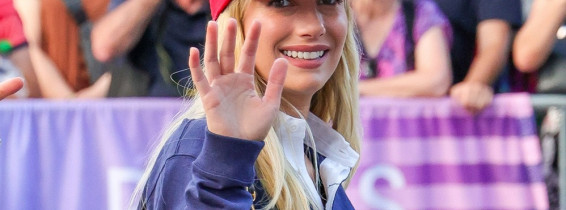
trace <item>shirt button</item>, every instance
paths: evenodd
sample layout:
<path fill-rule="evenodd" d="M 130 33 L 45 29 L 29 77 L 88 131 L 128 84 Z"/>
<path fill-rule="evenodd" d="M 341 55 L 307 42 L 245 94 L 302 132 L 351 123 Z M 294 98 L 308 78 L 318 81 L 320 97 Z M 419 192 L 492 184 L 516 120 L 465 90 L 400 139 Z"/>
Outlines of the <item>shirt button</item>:
<path fill-rule="evenodd" d="M 292 133 L 293 132 L 296 132 L 297 130 L 297 126 L 295 125 L 291 125 L 290 129 Z"/>

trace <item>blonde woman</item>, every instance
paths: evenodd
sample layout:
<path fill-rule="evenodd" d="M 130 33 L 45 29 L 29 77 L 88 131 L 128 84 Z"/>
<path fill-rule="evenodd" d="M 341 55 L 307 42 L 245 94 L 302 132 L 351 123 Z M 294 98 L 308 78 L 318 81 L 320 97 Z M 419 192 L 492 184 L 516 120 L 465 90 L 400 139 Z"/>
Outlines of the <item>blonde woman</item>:
<path fill-rule="evenodd" d="M 181 115 L 166 133 L 137 188 L 133 202 L 140 209 L 353 209 L 344 189 L 355 170 L 359 157 L 360 142 L 357 106 L 358 53 L 353 32 L 353 18 L 349 3 L 344 0 L 210 0 L 212 17 L 217 21 L 208 23 L 204 55 L 204 68 L 199 65 L 199 50 L 190 49 L 189 65 L 194 83 L 200 94 L 191 107 Z"/>

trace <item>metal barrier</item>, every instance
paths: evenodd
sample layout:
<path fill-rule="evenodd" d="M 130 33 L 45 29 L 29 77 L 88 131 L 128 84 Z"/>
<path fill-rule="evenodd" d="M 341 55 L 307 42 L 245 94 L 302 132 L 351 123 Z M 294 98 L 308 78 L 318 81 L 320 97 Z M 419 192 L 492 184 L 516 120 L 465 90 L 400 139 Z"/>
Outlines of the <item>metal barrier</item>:
<path fill-rule="evenodd" d="M 551 108 L 552 107 L 556 108 L 560 117 L 558 119 L 559 124 L 558 143 L 558 159 L 559 189 L 559 202 L 561 210 L 566 210 L 566 125 L 565 121 L 566 105 L 566 95 L 550 95 L 536 94 L 531 96 L 531 99 L 534 110 L 538 113 L 542 113 Z"/>

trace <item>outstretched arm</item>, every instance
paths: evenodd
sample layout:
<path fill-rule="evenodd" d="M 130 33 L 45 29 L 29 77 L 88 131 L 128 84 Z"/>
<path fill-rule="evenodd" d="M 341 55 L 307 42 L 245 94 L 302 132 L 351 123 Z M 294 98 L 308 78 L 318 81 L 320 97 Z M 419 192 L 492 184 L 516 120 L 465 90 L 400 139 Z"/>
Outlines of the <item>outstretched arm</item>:
<path fill-rule="evenodd" d="M 30 57 L 37 79 L 39 87 L 44 98 L 96 98 L 105 97 L 110 83 L 111 77 L 109 73 L 106 73 L 91 86 L 80 91 L 76 92 L 71 87 L 65 80 L 55 64 L 42 48 L 41 32 L 40 9 L 42 1 L 36 0 L 32 0 L 30 1 L 22 1 L 18 2 L 21 9 L 18 10 L 24 24 L 24 30 L 28 40 Z"/>
<path fill-rule="evenodd" d="M 440 97 L 446 95 L 451 82 L 451 74 L 450 59 L 448 43 L 440 27 L 436 26 L 428 30 L 421 38 L 415 48 L 415 70 L 391 78 L 375 79 L 360 81 L 359 90 L 362 95 L 379 96 L 408 97 Z"/>
<path fill-rule="evenodd" d="M 566 0 L 536 0 L 533 4 L 531 11 L 526 22 L 518 32 L 513 45 L 513 58 L 515 66 L 521 71 L 526 72 L 532 72 L 538 69 L 545 62 L 553 47 L 557 31 L 566 16 Z"/>
<path fill-rule="evenodd" d="M 483 21 L 478 25 L 476 45 L 477 45 L 477 51 L 468 73 L 463 81 L 453 86 L 450 91 L 450 95 L 472 113 L 478 112 L 491 103 L 493 96 L 493 92 L 491 85 L 497 77 L 507 60 L 511 39 L 511 27 L 507 21 L 492 19 Z"/>
<path fill-rule="evenodd" d="M 44 98 L 66 98 L 70 97 L 74 94 L 72 89 L 66 82 L 57 67 L 43 50 L 41 47 L 41 30 L 40 11 L 41 5 L 45 1 L 35 0 L 30 1 L 18 1 L 19 6 L 18 11 L 24 24 L 24 30 L 28 40 L 30 57 L 32 62 L 40 89 Z"/>
<path fill-rule="evenodd" d="M 112 59 L 129 51 L 140 39 L 162 0 L 128 0 L 107 14 L 95 23 L 91 36 L 92 42 L 92 48 L 94 56 L 99 60 L 104 62 Z"/>

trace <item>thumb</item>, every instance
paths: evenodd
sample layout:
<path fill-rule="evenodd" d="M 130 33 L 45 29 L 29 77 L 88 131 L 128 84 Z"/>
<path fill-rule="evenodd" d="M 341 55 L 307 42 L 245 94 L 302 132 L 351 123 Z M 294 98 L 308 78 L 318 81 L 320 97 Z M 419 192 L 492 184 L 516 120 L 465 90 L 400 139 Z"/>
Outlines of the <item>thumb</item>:
<path fill-rule="evenodd" d="M 263 98 L 264 102 L 270 104 L 277 104 L 277 108 L 279 106 L 286 76 L 288 64 L 286 60 L 282 58 L 276 59 L 272 67 L 269 76 L 268 80 L 265 94 Z"/>

